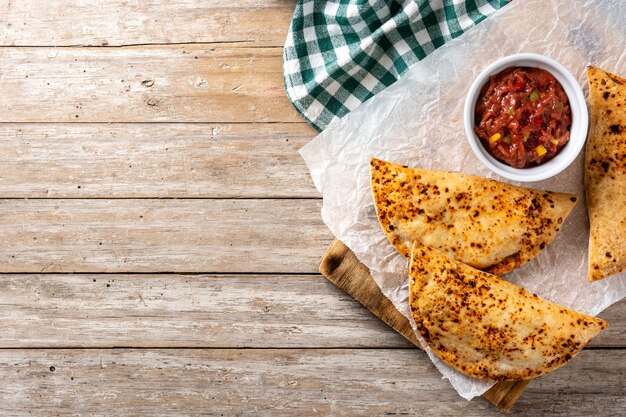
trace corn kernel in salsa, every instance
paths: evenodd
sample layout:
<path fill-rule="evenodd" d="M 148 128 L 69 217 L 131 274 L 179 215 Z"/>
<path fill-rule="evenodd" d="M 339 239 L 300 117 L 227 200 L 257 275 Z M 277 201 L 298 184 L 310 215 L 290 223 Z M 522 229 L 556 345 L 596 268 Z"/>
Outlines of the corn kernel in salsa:
<path fill-rule="evenodd" d="M 542 69 L 525 67 L 511 67 L 491 77 L 482 89 L 475 108 L 475 132 L 488 152 L 497 159 L 515 168 L 523 168 L 536 166 L 551 159 L 566 145 L 570 138 L 571 112 L 567 96 L 561 85 L 552 74 Z"/>

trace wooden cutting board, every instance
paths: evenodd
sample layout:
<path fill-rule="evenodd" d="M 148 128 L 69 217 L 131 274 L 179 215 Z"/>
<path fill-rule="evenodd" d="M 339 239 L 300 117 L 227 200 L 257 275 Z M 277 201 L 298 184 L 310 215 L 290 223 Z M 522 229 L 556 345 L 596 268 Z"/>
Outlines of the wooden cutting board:
<path fill-rule="evenodd" d="M 421 348 L 417 340 L 408 320 L 404 317 L 382 293 L 370 274 L 369 269 L 359 261 L 352 251 L 336 238 L 322 258 L 320 264 L 320 271 L 328 280 L 351 296 L 374 314 L 415 345 Z M 529 380 L 514 382 L 499 382 L 482 396 L 502 411 L 508 411 L 519 398 L 530 381 Z"/>

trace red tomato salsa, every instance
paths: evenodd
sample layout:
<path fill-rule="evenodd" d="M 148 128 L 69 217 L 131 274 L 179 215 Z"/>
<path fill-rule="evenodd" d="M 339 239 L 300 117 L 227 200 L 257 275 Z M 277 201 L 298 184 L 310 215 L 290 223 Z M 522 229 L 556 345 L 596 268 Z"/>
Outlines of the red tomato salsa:
<path fill-rule="evenodd" d="M 567 95 L 560 84 L 553 75 L 543 69 L 523 67 L 510 67 L 491 77 L 482 89 L 475 108 L 475 132 L 491 155 L 506 164 L 516 168 L 523 168 L 536 166 L 552 158 L 566 145 L 570 138 L 571 112 Z"/>

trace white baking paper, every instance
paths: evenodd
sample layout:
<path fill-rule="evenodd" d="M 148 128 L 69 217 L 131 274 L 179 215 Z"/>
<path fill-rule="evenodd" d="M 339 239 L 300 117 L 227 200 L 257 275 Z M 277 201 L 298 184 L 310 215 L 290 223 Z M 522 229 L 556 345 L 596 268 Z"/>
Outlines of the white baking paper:
<path fill-rule="evenodd" d="M 408 263 L 388 242 L 377 221 L 369 181 L 369 158 L 373 156 L 402 164 L 429 169 L 457 171 L 507 181 L 494 175 L 478 161 L 466 141 L 463 125 L 463 104 L 470 84 L 483 68 L 498 58 L 519 52 L 534 52 L 552 57 L 572 72 L 587 93 L 585 68 L 589 63 L 626 76 L 626 0 L 517 0 L 459 38 L 448 43 L 411 68 L 399 81 L 330 126 L 300 151 L 310 170 L 313 181 L 323 195 L 322 217 L 330 230 L 354 252 L 360 261 L 370 268 L 372 275 L 383 292 L 410 321 L 406 272 Z M 535 259 L 504 278 L 549 300 L 591 315 L 597 314 L 626 295 L 626 273 L 591 284 L 587 281 L 588 220 L 583 196 L 582 154 L 569 168 L 558 176 L 542 182 L 522 185 L 534 188 L 572 193 L 582 198 L 552 243 Z M 448 367 L 426 349 L 434 364 L 464 398 L 469 399 L 486 391 L 493 383 L 464 376 Z M 424 348 L 423 340 L 417 335 Z"/>

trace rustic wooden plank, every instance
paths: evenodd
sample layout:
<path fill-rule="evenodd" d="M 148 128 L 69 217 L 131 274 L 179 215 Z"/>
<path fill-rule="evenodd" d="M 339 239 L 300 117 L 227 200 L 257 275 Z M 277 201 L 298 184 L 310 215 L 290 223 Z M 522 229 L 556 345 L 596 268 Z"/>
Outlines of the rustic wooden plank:
<path fill-rule="evenodd" d="M 176 200 L 50 200 L 37 200 L 0 200 L 0 228 L 2 235 L 0 242 L 0 272 L 289 272 L 316 272 L 319 258 L 333 238 L 319 216 L 320 200 Z"/>
<path fill-rule="evenodd" d="M 112 48 L 0 48 L 1 75 L 0 92 L 0 122 L 243 122 L 288 122 L 305 123 L 288 100 L 284 91 L 281 60 L 282 48 L 236 48 L 226 44 L 212 45 L 185 45 Z"/>
<path fill-rule="evenodd" d="M 169 1 L 157 0 L 128 1 L 124 0 L 65 0 L 61 2 L 47 2 L 43 13 L 41 0 L 21 0 L 0 2 L 0 46 L 57 46 L 80 45 L 85 46 L 172 43 L 213 42 L 253 42 L 258 45 L 271 46 L 282 46 L 294 11 L 295 1 L 267 0 L 256 1 L 242 0 L 227 3 L 214 1 L 186 0 Z"/>
<path fill-rule="evenodd" d="M 602 318 L 609 323 L 609 328 L 592 340 L 589 346 L 596 347 L 619 347 L 623 348 L 626 347 L 626 300 L 622 300 L 614 304 L 599 314 L 598 317 Z"/>
<path fill-rule="evenodd" d="M 319 269 L 322 275 L 339 288 L 344 291 L 414 345 L 419 346 L 416 336 L 409 322 L 384 295 L 371 276 L 368 268 L 360 262 L 354 253 L 340 240 L 335 239 L 323 256 L 321 260 Z"/>
<path fill-rule="evenodd" d="M 2 200 L 0 204 L 0 228 L 3 232 L 0 248 L 1 269 L 5 272 L 152 272 L 167 271 L 190 272 L 314 272 L 319 254 L 332 237 L 319 218 L 319 200 Z M 32 329 L 22 329 L 11 339 L 5 334 L 4 342 L 13 344 L 33 333 L 43 345 L 46 323 L 41 317 L 57 318 L 54 313 L 66 306 L 69 314 L 76 313 L 76 327 L 94 330 L 84 341 L 98 346 L 109 337 L 110 328 L 100 335 L 96 321 L 104 316 L 121 323 L 120 332 L 132 326 L 133 321 L 142 318 L 140 311 L 150 311 L 149 316 L 157 319 L 162 312 L 165 328 L 175 318 L 186 301 L 188 292 L 211 295 L 216 284 L 208 283 L 206 277 L 195 283 L 193 278 L 173 276 L 152 277 L 144 282 L 144 276 L 122 277 L 113 286 L 111 276 L 95 277 L 67 276 L 9 276 L 0 280 L 6 325 L 10 327 L 18 309 Z M 609 329 L 594 342 L 598 346 L 624 346 L 626 334 L 625 304 L 619 303 L 601 315 L 611 323 Z M 245 334 L 233 334 L 222 340 L 211 339 L 213 334 L 190 334 L 194 328 L 179 323 L 171 340 L 212 346 L 212 342 L 233 346 L 246 342 Z M 287 310 L 283 305 L 269 308 L 285 316 L 259 316 L 259 320 L 275 318 L 288 332 L 297 316 L 297 306 Z M 87 298 L 102 301 L 84 310 L 78 309 L 73 285 L 79 286 Z M 152 303 L 154 313 L 137 297 L 146 281 L 155 288 L 148 292 L 156 297 Z M 249 290 L 271 296 L 271 284 L 249 282 Z M 338 337 L 354 346 L 371 343 L 342 332 Z M 130 332 L 126 345 L 132 345 L 133 341 L 149 346 L 157 336 L 149 337 L 143 342 Z M 220 278 L 225 294 L 238 291 L 240 283 L 228 285 Z M 120 309 L 109 317 L 105 312 L 117 304 Z M 118 340 L 111 336 L 110 343 L 123 341 L 123 333 Z M 74 345 L 77 339 L 62 339 Z M 203 301 L 198 307 L 208 308 Z M 170 346 L 166 338 L 162 346 Z M 280 278 L 268 277 L 271 282 Z M 220 323 L 227 323 L 227 315 Z M 58 330 L 51 326 L 52 334 Z"/>
<path fill-rule="evenodd" d="M 613 416 L 626 415 L 626 386 L 624 382 L 624 366 L 626 366 L 626 350 L 591 350 L 585 349 L 569 364 L 533 381 L 515 406 L 512 415 L 526 415 Z M 543 410 L 535 415 L 537 409 Z"/>
<path fill-rule="evenodd" d="M 326 348 L 333 347 L 384 348 L 411 347 L 409 343 L 347 295 L 318 275 L 151 275 L 13 274 L 0 276 L 0 348 L 37 347 L 167 347 Z M 618 303 L 602 314 L 611 326 L 591 344 L 597 347 L 626 347 L 626 303 Z"/>
<path fill-rule="evenodd" d="M 193 350 L 138 350 L 117 349 L 109 350 L 0 350 L 0 379 L 11 382 L 0 386 L 0 414 L 5 415 L 110 415 L 113 406 L 116 415 L 269 415 L 273 416 L 310 415 L 384 415 L 501 416 L 501 412 L 480 399 L 468 402 L 460 398 L 423 354 L 415 350 L 398 349 L 392 350 L 347 349 L 325 350 Z M 588 350 L 582 352 L 572 363 L 536 381 L 513 409 L 512 415 L 536 415 L 568 416 L 576 415 L 617 416 L 626 414 L 626 394 L 623 380 L 626 350 Z"/>
<path fill-rule="evenodd" d="M 0 348 L 31 347 L 313 347 L 407 347 L 411 346 L 352 299 L 337 289 L 320 276 L 264 275 L 94 275 L 21 274 L 17 275 L 0 275 Z"/>
<path fill-rule="evenodd" d="M 9 124 L 0 124 L 0 198 L 15 198 L 192 197 L 231 198 L 254 197 L 319 197 L 298 150 L 317 133 L 307 124 L 96 124 Z"/>

